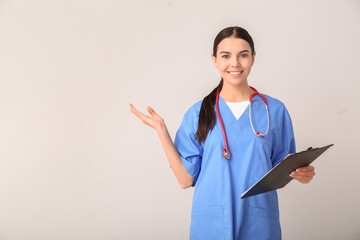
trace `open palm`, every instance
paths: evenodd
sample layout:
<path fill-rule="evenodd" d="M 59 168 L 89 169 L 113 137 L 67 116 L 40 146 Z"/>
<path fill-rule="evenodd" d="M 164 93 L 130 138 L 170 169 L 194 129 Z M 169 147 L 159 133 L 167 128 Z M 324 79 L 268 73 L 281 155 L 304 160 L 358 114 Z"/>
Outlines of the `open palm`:
<path fill-rule="evenodd" d="M 144 114 L 139 111 L 131 104 L 129 104 L 130 108 L 130 111 L 136 115 L 142 122 L 158 131 L 160 128 L 164 126 L 164 120 L 149 106 L 147 106 L 147 110 L 151 116 L 148 116 Z"/>

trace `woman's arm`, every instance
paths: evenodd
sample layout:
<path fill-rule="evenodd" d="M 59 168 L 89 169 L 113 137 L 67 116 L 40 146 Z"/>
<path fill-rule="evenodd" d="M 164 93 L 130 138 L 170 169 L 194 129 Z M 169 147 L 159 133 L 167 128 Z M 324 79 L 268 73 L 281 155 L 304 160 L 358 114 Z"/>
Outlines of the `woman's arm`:
<path fill-rule="evenodd" d="M 169 163 L 180 185 L 183 189 L 190 187 L 193 183 L 194 179 L 188 172 L 185 168 L 183 164 L 180 156 L 169 134 L 166 126 L 164 121 L 152 108 L 148 106 L 147 109 L 150 115 L 150 117 L 140 112 L 131 104 L 129 104 L 131 112 L 135 114 L 143 123 L 155 129 L 160 139 L 166 155 Z"/>

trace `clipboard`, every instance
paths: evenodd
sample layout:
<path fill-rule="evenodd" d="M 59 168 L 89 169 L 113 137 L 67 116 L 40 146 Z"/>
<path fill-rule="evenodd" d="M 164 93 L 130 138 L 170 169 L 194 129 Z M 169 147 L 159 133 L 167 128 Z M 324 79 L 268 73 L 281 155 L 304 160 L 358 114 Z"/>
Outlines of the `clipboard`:
<path fill-rule="evenodd" d="M 326 146 L 318 148 L 309 148 L 305 151 L 300 152 L 292 154 L 290 154 L 267 173 L 256 183 L 241 195 L 241 199 L 251 196 L 282 188 L 288 184 L 293 178 L 288 175 L 296 169 L 302 167 L 307 166 L 311 163 L 334 144 L 331 144 Z"/>

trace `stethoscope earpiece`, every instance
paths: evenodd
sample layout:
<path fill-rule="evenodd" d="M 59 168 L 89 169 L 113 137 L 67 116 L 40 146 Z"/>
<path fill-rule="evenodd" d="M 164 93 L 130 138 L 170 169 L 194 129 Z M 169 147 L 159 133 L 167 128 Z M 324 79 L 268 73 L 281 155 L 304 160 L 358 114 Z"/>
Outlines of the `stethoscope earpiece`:
<path fill-rule="evenodd" d="M 251 94 L 249 102 L 249 117 L 251 126 L 253 131 L 255 135 L 260 137 L 263 138 L 268 133 L 269 125 L 269 113 L 268 109 L 267 102 L 266 98 L 254 88 L 252 87 L 250 87 L 251 89 L 255 91 L 255 93 Z M 252 121 L 251 116 L 251 106 L 252 100 L 255 95 L 258 95 L 262 97 L 264 101 L 258 100 L 264 103 L 266 108 L 268 121 L 267 122 L 267 128 L 265 133 L 263 134 L 258 131 L 255 132 Z M 224 137 L 225 143 L 225 149 L 223 149 L 222 153 L 224 157 L 226 160 L 230 160 L 231 159 L 231 155 L 228 146 L 227 139 L 225 129 L 220 115 L 218 101 L 220 93 L 219 91 L 216 96 L 216 110 L 219 121 L 221 125 Z"/>

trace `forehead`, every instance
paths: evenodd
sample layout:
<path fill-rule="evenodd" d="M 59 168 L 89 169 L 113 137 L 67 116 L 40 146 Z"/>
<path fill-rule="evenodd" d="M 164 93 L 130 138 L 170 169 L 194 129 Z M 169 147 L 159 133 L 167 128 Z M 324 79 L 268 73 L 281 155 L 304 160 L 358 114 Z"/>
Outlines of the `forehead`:
<path fill-rule="evenodd" d="M 218 46 L 217 51 L 218 52 L 224 51 L 231 52 L 239 52 L 245 50 L 249 50 L 251 53 L 251 48 L 248 42 L 242 39 L 238 38 L 230 37 L 231 38 L 226 38 L 221 41 Z"/>

